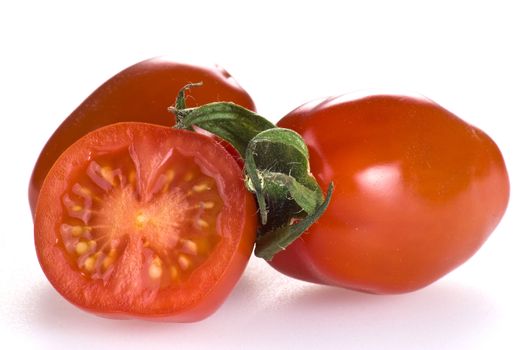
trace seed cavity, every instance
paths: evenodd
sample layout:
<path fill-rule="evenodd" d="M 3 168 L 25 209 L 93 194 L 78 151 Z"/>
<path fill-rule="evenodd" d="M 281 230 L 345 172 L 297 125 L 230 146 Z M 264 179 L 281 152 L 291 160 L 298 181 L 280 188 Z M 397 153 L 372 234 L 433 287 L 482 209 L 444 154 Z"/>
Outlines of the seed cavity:
<path fill-rule="evenodd" d="M 169 169 L 165 174 L 165 182 L 163 186 L 162 192 L 165 193 L 168 191 L 170 185 L 173 181 L 175 176 L 175 172 L 173 169 Z"/>
<path fill-rule="evenodd" d="M 73 185 L 72 192 L 80 196 L 85 200 L 89 200 L 90 201 L 93 195 L 92 191 L 88 188 L 79 184 L 80 183 L 77 183 Z"/>
<path fill-rule="evenodd" d="M 177 280 L 179 276 L 179 272 L 177 268 L 175 266 L 171 266 L 170 269 L 170 275 L 172 280 Z"/>
<path fill-rule="evenodd" d="M 81 236 L 84 233 L 88 232 L 88 227 L 81 226 L 77 225 L 72 226 L 67 224 L 62 224 L 60 230 L 64 239 L 66 239 L 71 236 L 76 238 Z"/>
<path fill-rule="evenodd" d="M 175 171 L 172 169 L 170 169 L 166 171 L 165 175 L 167 180 L 169 181 L 173 181 L 173 180 L 175 176 Z"/>
<path fill-rule="evenodd" d="M 108 257 L 105 257 L 102 263 L 102 265 L 105 270 L 109 268 L 114 262 L 115 261 L 114 257 L 106 256 Z"/>
<path fill-rule="evenodd" d="M 184 176 L 184 181 L 188 182 L 192 180 L 194 177 L 194 173 L 192 172 L 187 172 Z"/>
<path fill-rule="evenodd" d="M 86 197 L 90 197 L 92 194 L 91 190 L 85 187 L 79 186 L 78 191 L 78 193 Z"/>
<path fill-rule="evenodd" d="M 102 263 L 103 269 L 106 270 L 113 264 L 116 259 L 116 249 L 114 248 L 112 248 L 109 253 L 108 256 L 105 257 Z"/>
<path fill-rule="evenodd" d="M 136 180 L 136 171 L 132 170 L 132 172 L 131 170 L 128 176 L 128 180 L 130 184 L 134 185 Z"/>
<path fill-rule="evenodd" d="M 103 178 L 104 179 L 112 186 L 114 186 L 114 176 L 113 172 L 111 168 L 107 166 L 105 166 L 101 168 L 100 173 Z"/>

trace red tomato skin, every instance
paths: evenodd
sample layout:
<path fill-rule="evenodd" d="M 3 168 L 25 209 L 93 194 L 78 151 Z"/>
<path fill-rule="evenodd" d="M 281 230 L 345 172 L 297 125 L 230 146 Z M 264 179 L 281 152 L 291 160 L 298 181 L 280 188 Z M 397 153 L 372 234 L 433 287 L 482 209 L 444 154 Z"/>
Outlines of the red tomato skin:
<path fill-rule="evenodd" d="M 46 276 L 55 289 L 67 300 L 85 311 L 109 318 L 118 319 L 138 318 L 147 320 L 177 322 L 192 322 L 199 321 L 213 314 L 225 300 L 241 276 L 251 255 L 258 221 L 253 197 L 246 189 L 243 183 L 243 174 L 236 161 L 224 148 L 216 144 L 215 140 L 197 133 L 144 123 L 124 122 L 98 129 L 81 138 L 67 149 L 56 161 L 43 183 L 42 190 L 37 202 L 35 220 L 35 243 L 38 260 Z M 125 142 L 149 134 L 155 135 L 154 140 L 167 140 L 173 132 L 178 135 L 175 148 L 183 147 L 188 153 L 195 152 L 201 156 L 199 163 L 210 175 L 214 169 L 222 169 L 215 179 L 222 195 L 224 204 L 219 225 L 227 236 L 227 246 L 220 246 L 211 257 L 193 272 L 184 290 L 191 290 L 191 285 L 200 291 L 183 301 L 184 291 L 176 291 L 172 294 L 168 291 L 160 292 L 153 302 L 143 303 L 139 300 L 130 301 L 114 292 L 106 292 L 113 282 L 103 285 L 99 280 L 94 282 L 81 275 L 77 269 L 69 264 L 63 247 L 59 243 L 59 231 L 55 227 L 63 214 L 62 203 L 59 199 L 70 185 L 65 182 L 69 174 L 90 159 L 92 144 L 96 150 L 102 144 L 104 149 L 121 149 L 120 141 L 123 137 Z M 215 270 L 220 268 L 221 273 L 212 275 L 215 279 L 210 280 L 205 269 Z"/>
<path fill-rule="evenodd" d="M 254 102 L 244 89 L 221 67 L 204 67 L 178 63 L 166 58 L 159 57 L 142 61 L 122 71 L 111 78 L 97 89 L 70 114 L 55 131 L 42 150 L 35 165 L 29 184 L 29 200 L 31 211 L 34 215 L 37 198 L 43 181 L 49 170 L 61 153 L 75 141 L 89 132 L 101 127 L 118 122 L 131 121 L 143 122 L 167 126 L 174 126 L 176 117 L 166 109 L 174 103 L 179 90 L 188 83 L 203 82 L 203 86 L 194 88 L 189 91 L 186 106 L 191 107 L 218 101 L 233 102 L 251 110 L 255 110 Z"/>
<path fill-rule="evenodd" d="M 276 255 L 270 263 L 272 267 L 287 275 L 307 281 L 380 294 L 402 293 L 417 290 L 435 281 L 467 260 L 480 248 L 501 219 L 508 204 L 509 194 L 509 179 L 503 158 L 496 144 L 482 131 L 468 124 L 432 101 L 421 97 L 386 95 L 344 96 L 306 104 L 291 112 L 279 122 L 278 126 L 295 130 L 303 136 L 310 150 L 311 170 L 324 190 L 332 180 L 336 186 L 331 203 L 323 216 L 302 236 L 284 251 Z"/>

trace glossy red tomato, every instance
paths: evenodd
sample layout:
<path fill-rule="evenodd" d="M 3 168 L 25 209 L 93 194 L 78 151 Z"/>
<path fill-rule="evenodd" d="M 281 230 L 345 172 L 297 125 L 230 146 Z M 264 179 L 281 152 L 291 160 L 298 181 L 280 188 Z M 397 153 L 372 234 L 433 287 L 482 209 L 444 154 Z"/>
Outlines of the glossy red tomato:
<path fill-rule="evenodd" d="M 507 206 L 509 195 L 509 182 L 503 158 L 496 144 L 484 133 L 427 99 L 403 96 L 377 95 L 364 97 L 339 97 L 304 105 L 291 112 L 277 124 L 281 127 L 290 128 L 301 134 L 309 147 L 311 158 L 311 170 L 324 190 L 332 180 L 336 187 L 330 205 L 320 220 L 286 250 L 276 255 L 270 264 L 287 275 L 309 281 L 377 293 L 397 293 L 415 290 L 431 283 L 461 264 L 476 252 L 499 222 Z"/>
<path fill-rule="evenodd" d="M 245 188 L 241 170 L 228 152 L 209 137 L 190 132 L 149 124 L 128 122 L 106 126 L 84 136 L 67 149 L 57 160 L 43 183 L 37 204 L 35 220 L 35 242 L 38 257 L 44 272 L 56 290 L 72 303 L 88 311 L 111 317 L 163 318 L 176 321 L 196 321 L 210 315 L 224 300 L 243 272 L 253 247 L 257 222 L 256 209 L 252 196 Z"/>
<path fill-rule="evenodd" d="M 189 83 L 203 82 L 203 86 L 191 90 L 187 99 L 188 107 L 219 101 L 225 101 L 234 102 L 253 111 L 255 107 L 251 98 L 226 71 L 218 67 L 201 67 L 177 63 L 165 58 L 154 58 L 136 64 L 122 71 L 110 79 L 90 95 L 56 130 L 43 149 L 37 161 L 31 177 L 29 189 L 29 199 L 31 210 L 34 214 L 35 205 L 42 183 L 50 168 L 62 152 L 75 141 L 87 133 L 100 127 L 118 122 L 129 121 L 145 122 L 167 126 L 172 126 L 175 122 L 173 114 L 167 111 L 167 107 L 174 103 L 179 90 Z"/>

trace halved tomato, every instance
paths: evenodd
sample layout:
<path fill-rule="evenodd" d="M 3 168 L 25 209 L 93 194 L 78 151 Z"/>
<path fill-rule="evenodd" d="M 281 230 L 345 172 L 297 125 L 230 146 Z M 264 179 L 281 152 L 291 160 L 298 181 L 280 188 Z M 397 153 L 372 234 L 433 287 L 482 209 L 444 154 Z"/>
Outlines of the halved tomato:
<path fill-rule="evenodd" d="M 156 125 L 127 121 L 100 128 L 79 139 L 58 158 L 43 183 L 37 204 L 35 220 L 35 243 L 39 260 L 45 274 L 57 291 L 74 304 L 85 310 L 111 317 L 163 318 L 184 322 L 199 320 L 211 314 L 224 301 L 245 268 L 253 246 L 257 221 L 255 205 L 251 194 L 245 189 L 241 170 L 228 152 L 207 136 Z"/>

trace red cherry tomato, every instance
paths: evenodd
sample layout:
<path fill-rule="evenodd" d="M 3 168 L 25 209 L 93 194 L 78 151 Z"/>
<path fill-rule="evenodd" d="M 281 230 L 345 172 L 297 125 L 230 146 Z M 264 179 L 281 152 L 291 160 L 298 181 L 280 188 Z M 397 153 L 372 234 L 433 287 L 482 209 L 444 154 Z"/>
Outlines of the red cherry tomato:
<path fill-rule="evenodd" d="M 194 133 L 151 124 L 126 122 L 115 124 L 98 129 L 79 139 L 58 158 L 42 185 L 36 209 L 35 222 L 35 241 L 38 258 L 45 274 L 56 290 L 72 303 L 85 310 L 110 317 L 162 318 L 183 322 L 199 320 L 211 314 L 225 299 L 245 268 L 254 243 L 257 219 L 254 200 L 244 186 L 242 172 L 231 155 L 211 138 Z"/>
<path fill-rule="evenodd" d="M 34 216 L 35 205 L 42 183 L 50 168 L 62 152 L 76 140 L 89 132 L 106 125 L 126 121 L 136 121 L 168 126 L 174 125 L 175 121 L 173 114 L 167 111 L 167 107 L 174 103 L 179 90 L 189 83 L 203 82 L 203 86 L 191 89 L 187 98 L 188 107 L 219 101 L 226 101 L 233 102 L 254 111 L 255 107 L 251 98 L 226 71 L 218 67 L 209 68 L 177 63 L 163 58 L 154 58 L 136 64 L 122 71 L 107 81 L 89 96 L 56 130 L 43 149 L 37 161 L 30 180 L 29 193 L 29 199 L 31 210 Z"/>
<path fill-rule="evenodd" d="M 412 291 L 428 285 L 464 262 L 476 252 L 499 222 L 507 206 L 509 195 L 509 181 L 502 155 L 494 142 L 484 133 L 427 99 L 402 96 L 377 95 L 355 98 L 346 96 L 304 105 L 291 112 L 277 124 L 281 127 L 293 129 L 303 136 L 310 150 L 312 172 L 324 190 L 333 180 L 335 189 L 330 205 L 318 222 L 288 248 L 275 256 L 271 263 L 274 268 L 288 275 L 304 280 L 375 293 L 398 293 Z"/>

